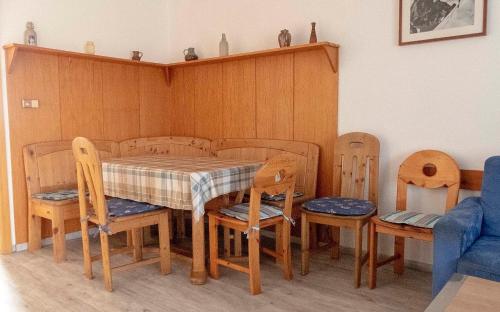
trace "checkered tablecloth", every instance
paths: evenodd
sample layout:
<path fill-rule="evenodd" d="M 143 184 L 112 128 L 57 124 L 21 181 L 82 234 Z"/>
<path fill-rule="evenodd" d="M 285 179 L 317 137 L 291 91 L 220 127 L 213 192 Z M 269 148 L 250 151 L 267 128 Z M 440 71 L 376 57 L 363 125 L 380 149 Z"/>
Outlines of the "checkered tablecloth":
<path fill-rule="evenodd" d="M 103 161 L 102 165 L 103 173 L 104 191 L 106 195 L 159 205 L 175 209 L 192 210 L 197 221 L 204 213 L 204 204 L 211 199 L 225 194 L 250 188 L 256 172 L 263 163 L 253 161 L 231 160 L 209 157 L 186 157 L 159 155 L 138 156 L 110 159 Z"/>

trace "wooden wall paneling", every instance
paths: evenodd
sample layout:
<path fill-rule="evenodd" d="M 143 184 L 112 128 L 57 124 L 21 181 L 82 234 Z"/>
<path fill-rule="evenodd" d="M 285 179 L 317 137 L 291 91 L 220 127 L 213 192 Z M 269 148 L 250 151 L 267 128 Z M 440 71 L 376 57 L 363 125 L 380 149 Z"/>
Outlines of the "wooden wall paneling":
<path fill-rule="evenodd" d="M 210 65 L 195 66 L 195 124 L 195 136 L 199 137 L 212 139 L 222 137 L 223 135 L 223 119 L 222 84 L 223 80 L 222 71 L 222 64 L 214 64 Z"/>
<path fill-rule="evenodd" d="M 144 137 L 161 136 L 170 135 L 171 131 L 171 124 L 168 115 L 170 114 L 169 91 L 164 77 L 164 73 L 163 69 L 155 67 L 149 67 L 139 66 L 140 84 L 140 136 Z"/>
<path fill-rule="evenodd" d="M 7 169 L 6 148 L 4 118 L 2 83 L 2 77 L 0 74 L 0 254 L 8 254 L 12 252 L 11 222 L 9 202 L 8 183 Z M 1 71 L 1 64 L 0 66 L 0 73 Z"/>
<path fill-rule="evenodd" d="M 337 127 L 338 113 L 337 109 L 338 91 L 338 75 L 332 71 L 328 58 L 323 51 L 315 50 L 314 51 L 300 52 L 295 53 L 294 70 L 294 78 L 295 82 L 294 95 L 294 140 L 316 143 L 320 146 L 320 154 L 318 182 L 318 196 L 331 194 L 332 190 L 333 160 L 333 154 L 334 142 L 337 135 Z"/>
<path fill-rule="evenodd" d="M 174 78 L 171 90 L 173 92 L 172 99 L 171 134 L 177 136 L 194 136 L 195 128 L 195 90 L 194 86 L 195 82 L 195 67 L 187 67 L 185 68 L 174 69 L 172 74 Z"/>
<path fill-rule="evenodd" d="M 100 139 L 104 137 L 103 125 L 102 80 L 102 63 L 96 61 L 64 56 L 59 56 L 59 73 L 60 77 L 59 81 L 60 91 L 61 118 L 62 138 L 70 140 L 77 136 L 83 136 L 95 139 Z"/>
<path fill-rule="evenodd" d="M 102 63 L 103 89 L 103 111 L 104 135 L 103 139 L 119 141 L 130 138 L 138 137 L 140 133 L 139 82 L 139 69 L 137 66 L 112 63 Z"/>
<path fill-rule="evenodd" d="M 257 125 L 256 130 L 258 138 L 286 139 L 293 140 L 293 90 L 294 86 L 293 65 L 293 53 L 274 56 L 260 57 L 256 59 L 256 115 Z"/>
<path fill-rule="evenodd" d="M 255 77 L 255 59 L 246 59 L 248 60 L 234 61 L 223 63 L 223 129 L 225 138 L 256 138 L 255 89 L 256 84 Z"/>
<path fill-rule="evenodd" d="M 59 92 L 59 76 L 58 56 L 46 55 L 24 52 L 19 52 L 15 70 L 7 76 L 11 147 L 14 197 L 14 215 L 16 230 L 16 243 L 22 243 L 27 241 L 27 199 L 22 150 L 23 146 L 32 143 L 61 139 Z M 38 99 L 40 107 L 36 109 L 22 108 L 22 98 L 27 99 Z M 45 223 L 45 227 L 50 226 Z"/>

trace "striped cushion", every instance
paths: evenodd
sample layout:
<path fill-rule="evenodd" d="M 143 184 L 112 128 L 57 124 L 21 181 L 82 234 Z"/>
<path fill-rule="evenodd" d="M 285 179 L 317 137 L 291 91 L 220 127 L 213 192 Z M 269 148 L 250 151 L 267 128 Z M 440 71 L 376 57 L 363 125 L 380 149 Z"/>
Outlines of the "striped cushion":
<path fill-rule="evenodd" d="M 286 198 L 286 193 L 282 193 L 275 195 L 270 195 L 264 192 L 261 197 L 263 199 L 261 200 L 272 201 L 284 201 Z M 293 198 L 301 197 L 305 194 L 301 192 L 294 192 L 293 194 Z"/>
<path fill-rule="evenodd" d="M 242 221 L 248 221 L 249 217 L 248 215 L 249 211 L 249 203 L 241 203 L 243 204 L 238 204 L 228 209 L 224 208 L 220 210 L 220 214 L 221 213 L 227 216 L 235 218 Z M 260 220 L 268 219 L 273 217 L 282 216 L 283 214 L 282 210 L 276 207 L 264 204 L 261 204 L 260 209 Z"/>
<path fill-rule="evenodd" d="M 425 214 L 416 212 L 406 211 L 395 211 L 380 217 L 381 220 L 392 223 L 401 224 L 405 224 L 413 226 L 432 229 L 437 222 L 442 216 L 434 214 Z"/>

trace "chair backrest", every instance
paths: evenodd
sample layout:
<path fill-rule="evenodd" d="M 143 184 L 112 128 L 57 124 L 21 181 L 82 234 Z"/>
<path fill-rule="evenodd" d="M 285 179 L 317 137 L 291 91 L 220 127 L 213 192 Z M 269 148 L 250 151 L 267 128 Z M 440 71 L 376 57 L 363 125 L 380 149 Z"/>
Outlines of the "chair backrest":
<path fill-rule="evenodd" d="M 80 212 L 81 217 L 89 215 L 87 208 L 85 197 L 85 191 L 88 189 L 94 212 L 97 216 L 100 225 L 107 225 L 107 207 L 104 193 L 102 173 L 102 166 L 98 151 L 93 143 L 88 138 L 78 137 L 73 140 L 72 145 L 73 153 L 76 161 L 78 188 L 79 192 Z"/>
<path fill-rule="evenodd" d="M 407 185 L 410 184 L 420 187 L 431 189 L 443 187 L 447 187 L 446 212 L 457 205 L 460 185 L 460 170 L 455 160 L 450 156 L 443 152 L 434 150 L 424 150 L 412 154 L 401 164 L 398 173 L 396 210 L 406 210 L 407 200 Z"/>
<path fill-rule="evenodd" d="M 277 155 L 283 154 L 288 155 L 295 159 L 297 166 L 295 191 L 303 192 L 305 196 L 312 198 L 316 196 L 317 175 L 318 171 L 319 152 L 319 148 L 316 144 L 296 141 L 263 139 L 217 139 L 212 141 L 211 150 L 213 156 L 228 159 L 235 159 L 248 160 L 265 161 Z"/>
<path fill-rule="evenodd" d="M 191 137 L 169 136 L 167 137 L 156 137 L 131 139 L 120 142 L 120 148 L 121 156 L 150 155 L 161 155 L 190 156 L 210 156 L 210 140 L 206 139 Z"/>
<path fill-rule="evenodd" d="M 26 178 L 28 196 L 42 192 L 48 192 L 68 188 L 76 188 L 77 182 L 76 178 L 75 161 L 72 151 L 72 145 L 70 140 L 64 141 L 56 141 L 37 143 L 28 145 L 23 148 L 24 163 Z M 119 156 L 119 150 L 118 143 L 110 141 L 104 141 L 95 141 L 96 146 L 99 151 L 100 157 L 104 159 Z"/>
<path fill-rule="evenodd" d="M 287 218 L 291 217 L 293 198 L 293 194 L 296 180 L 297 164 L 295 157 L 291 156 L 292 155 L 281 154 L 270 159 L 259 169 L 255 176 L 250 193 L 249 221 L 251 226 L 257 225 L 259 221 L 261 200 L 261 196 L 264 192 L 270 195 L 276 195 L 282 193 L 286 193 L 285 204 L 283 209 L 283 213 Z"/>
<path fill-rule="evenodd" d="M 375 136 L 367 133 L 357 132 L 345 134 L 337 138 L 334 148 L 333 194 L 339 196 L 360 199 L 368 199 L 377 206 L 378 202 L 378 179 L 380 146 L 379 141 Z M 366 177 L 368 171 L 368 179 Z"/>

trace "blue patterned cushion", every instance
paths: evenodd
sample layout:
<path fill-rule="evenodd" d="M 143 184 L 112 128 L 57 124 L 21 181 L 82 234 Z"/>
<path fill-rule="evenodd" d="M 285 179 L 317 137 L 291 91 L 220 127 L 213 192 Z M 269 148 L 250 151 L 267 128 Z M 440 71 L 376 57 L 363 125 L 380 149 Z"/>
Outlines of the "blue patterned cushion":
<path fill-rule="evenodd" d="M 303 206 L 306 210 L 313 212 L 323 213 L 335 215 L 346 216 L 357 216 L 366 215 L 372 213 L 377 208 L 369 201 L 350 198 L 340 197 L 325 197 L 321 198 L 318 198 L 304 203 Z"/>
<path fill-rule="evenodd" d="M 286 198 L 286 193 L 282 193 L 275 195 L 270 195 L 264 192 L 261 197 L 263 199 L 261 200 L 272 201 L 284 201 Z M 304 193 L 300 192 L 294 192 L 293 194 L 293 198 L 300 197 L 304 195 Z"/>
<path fill-rule="evenodd" d="M 108 217 L 120 217 L 138 214 L 159 209 L 163 208 L 162 207 L 146 203 L 138 202 L 130 200 L 118 198 L 112 198 L 107 200 L 108 212 Z"/>
<path fill-rule="evenodd" d="M 243 221 L 248 221 L 249 217 L 249 203 L 238 204 L 233 206 L 228 209 L 224 208 L 220 210 L 220 213 Z M 261 204 L 260 211 L 260 220 L 262 220 L 283 215 L 282 210 L 276 207 L 264 204 Z"/>
<path fill-rule="evenodd" d="M 74 199 L 78 198 L 78 190 L 76 189 L 70 189 L 68 190 L 59 190 L 54 192 L 50 192 L 38 193 L 32 195 L 33 198 L 35 198 L 43 200 L 60 201 L 65 200 Z"/>

